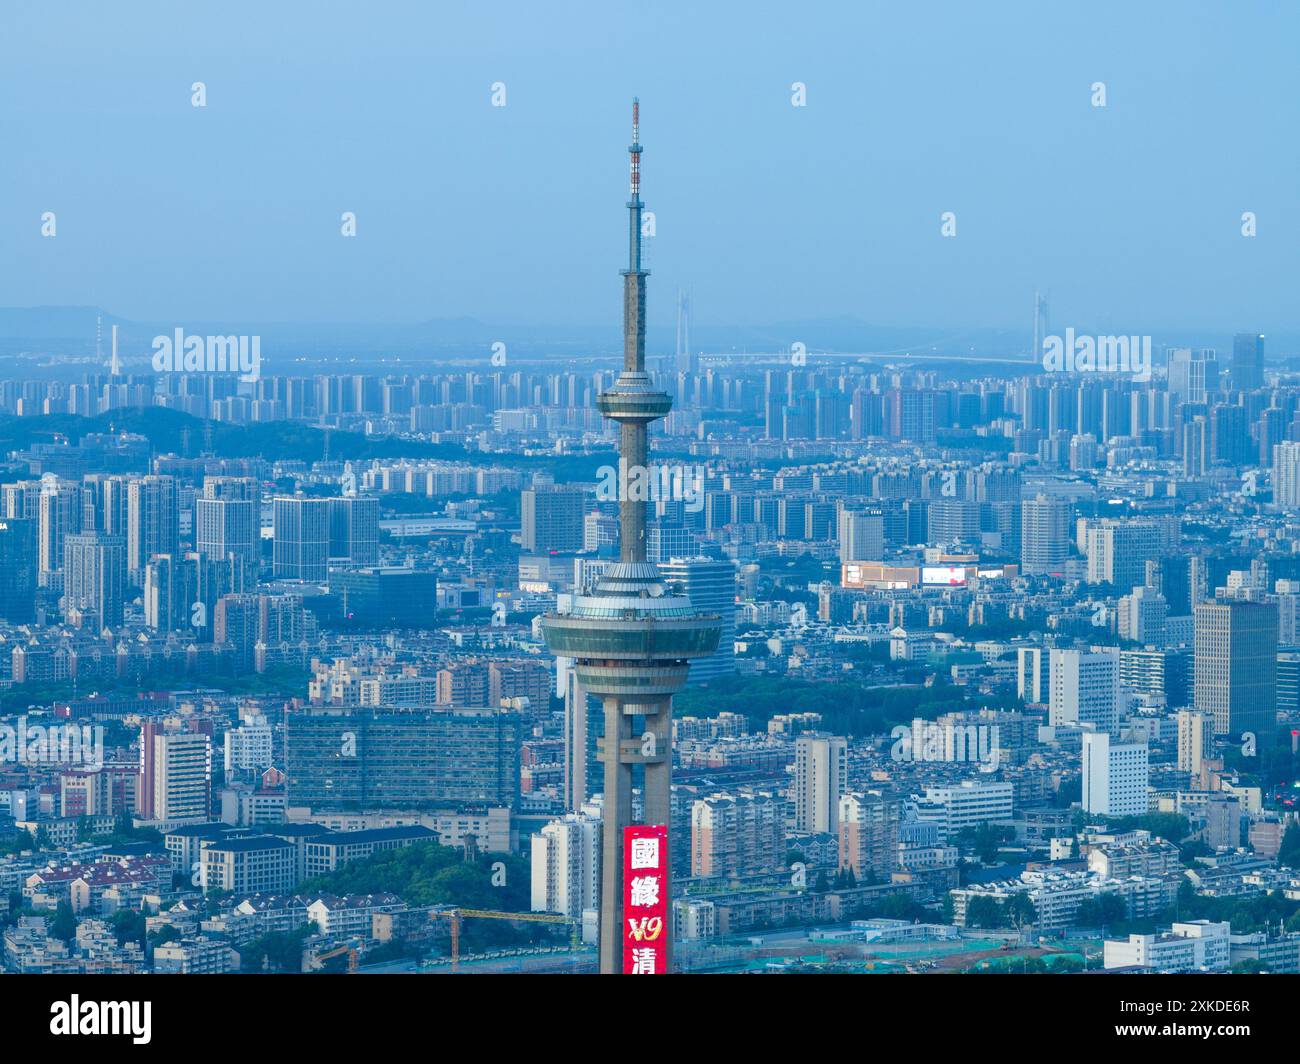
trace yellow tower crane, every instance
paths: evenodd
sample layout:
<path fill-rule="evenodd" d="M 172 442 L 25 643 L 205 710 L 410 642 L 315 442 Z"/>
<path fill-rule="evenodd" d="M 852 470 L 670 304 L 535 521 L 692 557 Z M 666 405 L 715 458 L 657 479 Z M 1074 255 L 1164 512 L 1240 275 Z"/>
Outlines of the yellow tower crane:
<path fill-rule="evenodd" d="M 431 918 L 447 918 L 450 923 L 452 972 L 458 972 L 460 928 L 462 919 L 489 919 L 571 925 L 571 946 L 576 948 L 578 937 L 578 922 L 560 914 L 529 912 L 511 912 L 462 908 L 457 909 L 433 910 L 430 914 Z"/>

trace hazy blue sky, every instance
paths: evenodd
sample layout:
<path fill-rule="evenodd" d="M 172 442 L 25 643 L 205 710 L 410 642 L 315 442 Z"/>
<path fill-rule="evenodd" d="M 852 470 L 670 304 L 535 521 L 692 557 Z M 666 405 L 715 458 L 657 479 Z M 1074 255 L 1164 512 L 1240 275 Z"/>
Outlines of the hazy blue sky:
<path fill-rule="evenodd" d="M 652 320 L 670 317 L 674 287 L 691 287 L 700 323 L 774 322 L 850 315 L 880 325 L 1023 326 L 1035 284 L 1051 293 L 1053 325 L 1126 331 L 1171 327 L 1280 330 L 1300 326 L 1300 64 L 1300 7 L 1292 3 L 582 3 L 494 2 L 6 3 L 0 9 L 0 306 L 95 304 L 131 319 L 397 322 L 467 315 L 498 322 L 588 325 L 617 317 L 624 238 L 629 98 L 642 98 L 645 198 L 659 225 L 650 249 Z M 339 236 L 340 213 L 357 212 L 358 238 Z M 57 211 L 58 237 L 40 237 L 40 214 Z M 1258 213 L 1258 237 L 1240 236 L 1242 211 Z M 940 237 L 941 212 L 957 213 L 957 238 Z M 207 83 L 208 107 L 190 106 L 193 81 Z M 1090 106 L 1092 82 L 1105 81 L 1108 107 Z M 793 81 L 807 83 L 807 107 L 790 106 Z M 507 84 L 507 107 L 490 106 L 490 85 Z"/>

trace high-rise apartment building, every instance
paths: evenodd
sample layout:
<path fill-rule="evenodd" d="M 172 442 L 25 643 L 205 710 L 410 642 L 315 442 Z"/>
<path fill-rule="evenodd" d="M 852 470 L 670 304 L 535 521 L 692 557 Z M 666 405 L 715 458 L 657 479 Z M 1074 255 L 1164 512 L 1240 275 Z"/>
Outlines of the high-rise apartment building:
<path fill-rule="evenodd" d="M 1158 557 L 1160 544 L 1160 530 L 1153 521 L 1127 521 L 1100 525 L 1089 525 L 1086 532 L 1087 578 L 1090 583 L 1109 583 L 1122 593 L 1145 583 L 1146 563 Z"/>
<path fill-rule="evenodd" d="M 1121 597 L 1118 602 L 1118 633 L 1120 638 L 1135 641 L 1144 645 L 1162 646 L 1165 639 L 1165 621 L 1168 614 L 1167 602 L 1159 592 L 1149 587 L 1138 586 L 1130 593 Z"/>
<path fill-rule="evenodd" d="M 1210 714 L 1190 709 L 1183 709 L 1178 712 L 1177 717 L 1178 736 L 1177 741 L 1178 759 L 1177 763 L 1179 771 L 1196 775 L 1200 774 L 1203 761 L 1212 755 L 1213 745 L 1214 722 Z"/>
<path fill-rule="evenodd" d="M 768 795 L 742 795 L 717 794 L 695 801 L 692 806 L 691 851 L 691 874 L 698 877 L 750 875 L 775 871 L 783 866 L 786 854 L 783 805 Z"/>
<path fill-rule="evenodd" d="M 227 780 L 238 772 L 258 772 L 271 766 L 273 755 L 273 732 L 265 717 L 258 717 L 226 731 L 224 738 L 224 769 Z"/>
<path fill-rule="evenodd" d="M 150 475 L 131 479 L 127 485 L 126 512 L 126 555 L 128 580 L 135 587 L 142 587 L 145 567 L 154 554 L 176 554 L 179 547 L 179 510 L 175 480 L 170 475 Z"/>
<path fill-rule="evenodd" d="M 1274 505 L 1284 509 L 1300 509 L 1300 442 L 1292 441 L 1283 441 L 1275 444 L 1272 451 L 1273 459 L 1272 484 Z"/>
<path fill-rule="evenodd" d="M 251 477 L 207 476 L 204 480 L 201 496 L 195 500 L 194 530 L 195 550 L 210 557 L 223 558 L 233 553 L 256 563 L 261 558 L 260 499 L 258 481 Z"/>
<path fill-rule="evenodd" d="M 1018 647 L 1017 652 L 1017 696 L 1027 703 L 1036 704 L 1044 704 L 1049 700 L 1050 653 L 1041 648 L 1031 647 Z"/>
<path fill-rule="evenodd" d="M 156 554 L 145 567 L 143 596 L 144 620 L 148 627 L 161 632 L 186 631 L 197 642 L 213 642 L 216 606 L 223 595 L 252 592 L 256 584 L 256 570 L 244 555 L 232 553 L 220 558 L 189 551 L 182 555 Z"/>
<path fill-rule="evenodd" d="M 64 556 L 64 540 L 67 535 L 80 532 L 83 517 L 82 490 L 79 484 L 49 476 L 41 478 L 38 505 L 39 519 L 38 542 L 38 585 L 58 590 L 62 588 Z"/>
<path fill-rule="evenodd" d="M 1069 556 L 1072 507 L 1066 499 L 1040 495 L 1035 498 L 1023 500 L 1021 508 L 1021 567 L 1025 575 L 1039 575 L 1061 573 Z"/>
<path fill-rule="evenodd" d="M 70 534 L 64 537 L 64 593 L 61 599 L 65 616 L 93 614 L 97 628 L 120 626 L 123 622 L 125 585 L 127 580 L 126 547 L 122 537 L 92 532 Z"/>
<path fill-rule="evenodd" d="M 206 820 L 210 814 L 212 753 L 210 736 L 199 733 L 163 733 L 159 725 L 147 721 L 141 729 L 141 781 L 139 789 L 140 814 L 142 819 L 160 821 Z"/>
<path fill-rule="evenodd" d="M 871 880 L 886 881 L 899 866 L 900 829 L 903 821 L 903 804 L 899 799 L 870 793 L 847 793 L 840 799 L 839 814 L 838 866 L 842 870 L 851 870 L 859 881 Z"/>
<path fill-rule="evenodd" d="M 531 911 L 558 913 L 580 921 L 584 911 L 596 909 L 599 902 L 601 822 L 598 803 L 547 823 L 531 840 Z"/>
<path fill-rule="evenodd" d="M 811 732 L 796 738 L 794 787 L 795 825 L 798 831 L 836 833 L 838 829 L 840 800 L 847 787 L 847 742 L 846 738 Z"/>

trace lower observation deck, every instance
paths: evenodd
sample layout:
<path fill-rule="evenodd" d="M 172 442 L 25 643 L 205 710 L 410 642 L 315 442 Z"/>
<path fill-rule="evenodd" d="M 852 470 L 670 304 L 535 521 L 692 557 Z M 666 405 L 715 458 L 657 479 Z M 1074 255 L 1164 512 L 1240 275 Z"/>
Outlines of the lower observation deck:
<path fill-rule="evenodd" d="M 552 653 L 573 659 L 579 679 L 589 693 L 614 697 L 669 696 L 684 686 L 690 660 L 715 653 L 722 628 L 717 614 L 699 613 L 686 596 L 669 593 L 653 563 L 621 562 L 608 567 L 592 593 L 576 597 L 571 613 L 544 615 L 541 630 Z"/>

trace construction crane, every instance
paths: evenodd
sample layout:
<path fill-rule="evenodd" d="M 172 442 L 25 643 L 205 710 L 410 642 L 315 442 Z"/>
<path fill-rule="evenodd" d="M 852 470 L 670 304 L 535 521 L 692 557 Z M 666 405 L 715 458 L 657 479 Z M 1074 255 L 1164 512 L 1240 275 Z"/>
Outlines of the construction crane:
<path fill-rule="evenodd" d="M 358 971 L 359 953 L 354 943 L 349 943 L 329 951 L 319 954 L 314 958 L 313 967 L 318 970 L 324 967 L 324 962 L 336 957 L 347 954 L 347 974 L 354 974 Z"/>
<path fill-rule="evenodd" d="M 576 948 L 578 935 L 578 922 L 560 914 L 529 912 L 511 912 L 462 908 L 460 909 L 431 910 L 430 918 L 445 918 L 449 920 L 451 937 L 451 960 L 453 973 L 458 973 L 460 928 L 462 920 L 467 918 L 533 922 L 565 925 L 571 925 L 571 946 Z"/>

